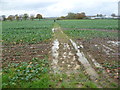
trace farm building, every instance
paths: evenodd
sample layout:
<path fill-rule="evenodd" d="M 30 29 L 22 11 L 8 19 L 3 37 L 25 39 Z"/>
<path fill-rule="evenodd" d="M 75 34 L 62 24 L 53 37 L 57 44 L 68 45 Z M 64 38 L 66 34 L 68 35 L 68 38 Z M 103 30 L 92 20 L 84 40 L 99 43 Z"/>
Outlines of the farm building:
<path fill-rule="evenodd" d="M 102 17 L 98 16 L 88 16 L 88 19 L 119 19 L 119 17 L 118 16 L 114 17 L 110 16 L 100 16 Z"/>

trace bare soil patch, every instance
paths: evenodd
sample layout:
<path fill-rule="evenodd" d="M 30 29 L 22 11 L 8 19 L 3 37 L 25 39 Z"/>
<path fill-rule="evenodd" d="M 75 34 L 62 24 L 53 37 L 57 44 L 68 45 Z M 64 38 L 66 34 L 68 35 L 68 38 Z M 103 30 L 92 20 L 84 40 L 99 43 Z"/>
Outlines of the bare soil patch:
<path fill-rule="evenodd" d="M 50 48 L 50 43 L 46 43 L 42 42 L 41 43 L 35 44 L 28 44 L 30 45 L 26 44 L 22 44 L 10 45 L 3 45 L 2 48 L 3 49 L 2 54 L 2 59 L 3 67 L 7 65 L 9 64 L 7 63 L 16 63 L 25 62 L 29 62 L 29 61 L 33 59 L 31 58 L 37 58 L 44 59 L 48 54 L 51 47 Z"/>
<path fill-rule="evenodd" d="M 104 38 L 94 38 L 90 40 L 85 40 L 77 39 L 76 41 L 80 46 L 81 44 L 85 47 L 80 49 L 86 54 L 87 58 L 91 58 L 87 56 L 92 55 L 92 58 L 93 56 L 95 60 L 102 65 L 102 68 L 103 66 L 105 70 L 108 75 L 112 78 L 114 78 L 115 81 L 118 81 L 119 79 L 118 74 L 118 70 L 120 69 L 118 65 L 118 61 L 119 63 L 118 58 L 119 60 L 118 56 L 120 53 L 117 51 L 119 51 L 118 44 L 109 43 L 112 41 L 120 43 L 119 42 L 117 39 L 116 37 L 116 39 Z"/>

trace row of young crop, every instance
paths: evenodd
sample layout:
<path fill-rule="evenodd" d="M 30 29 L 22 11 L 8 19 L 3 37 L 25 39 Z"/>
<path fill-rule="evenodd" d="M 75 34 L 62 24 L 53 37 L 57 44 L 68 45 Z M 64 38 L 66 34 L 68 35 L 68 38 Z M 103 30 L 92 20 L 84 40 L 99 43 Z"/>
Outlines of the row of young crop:
<path fill-rule="evenodd" d="M 114 30 L 118 30 L 118 20 L 59 20 L 58 23 L 64 28 L 69 28 L 76 29 L 74 28 L 81 29 L 103 29 Z"/>
<path fill-rule="evenodd" d="M 51 27 L 52 29 L 52 23 L 54 22 L 50 21 L 22 21 L 20 22 L 14 21 L 12 22 L 3 22 L 3 26 L 2 33 L 3 44 L 10 44 L 25 43 L 36 43 L 50 39 L 52 36 Z"/>
<path fill-rule="evenodd" d="M 23 21 L 19 22 L 15 21 L 11 22 L 3 22 L 2 25 L 2 35 L 3 43 L 9 43 L 13 44 L 20 43 L 35 43 L 50 39 L 52 37 L 52 33 L 51 30 L 53 26 L 53 20 L 42 20 L 40 21 Z M 64 31 L 70 35 L 74 36 L 75 34 L 75 36 L 84 37 L 86 38 L 86 34 L 87 36 L 87 37 L 91 35 L 101 36 L 105 37 L 103 36 L 109 36 L 112 34 L 110 33 L 105 33 L 98 31 L 99 32 L 91 31 L 76 31 L 75 29 L 110 29 L 117 30 L 118 28 L 118 24 L 117 20 L 58 20 L 57 23 L 59 23 L 62 28 L 67 28 L 70 30 L 68 31 Z M 74 32 L 73 30 L 74 29 Z"/>

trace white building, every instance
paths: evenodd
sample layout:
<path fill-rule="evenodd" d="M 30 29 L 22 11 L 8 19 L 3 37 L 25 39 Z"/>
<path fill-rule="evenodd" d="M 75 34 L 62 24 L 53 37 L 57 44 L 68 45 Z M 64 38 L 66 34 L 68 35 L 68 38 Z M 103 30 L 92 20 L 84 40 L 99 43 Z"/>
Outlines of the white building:
<path fill-rule="evenodd" d="M 0 21 L 3 21 L 3 17 L 1 15 L 0 17 Z"/>
<path fill-rule="evenodd" d="M 119 17 L 106 16 L 100 16 L 102 17 L 96 16 L 92 17 L 94 16 L 88 17 L 90 19 L 119 19 Z"/>

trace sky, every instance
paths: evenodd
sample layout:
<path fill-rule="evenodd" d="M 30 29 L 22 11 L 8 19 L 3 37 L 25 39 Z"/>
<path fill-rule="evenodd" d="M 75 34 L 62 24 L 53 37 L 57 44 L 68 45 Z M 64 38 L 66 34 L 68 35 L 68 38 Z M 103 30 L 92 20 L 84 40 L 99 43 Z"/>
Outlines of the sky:
<path fill-rule="evenodd" d="M 97 15 L 95 14 L 111 15 L 113 13 L 118 14 L 118 4 L 119 0 L 0 0 L 0 15 L 12 15 L 28 13 L 30 16 L 31 14 L 36 15 L 38 13 L 42 14 L 44 18 L 45 17 L 53 17 L 66 16 L 67 14 L 67 13 L 71 12 L 76 13 L 85 12 L 87 16 L 88 15 Z"/>

